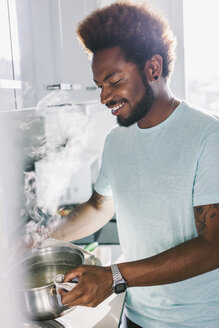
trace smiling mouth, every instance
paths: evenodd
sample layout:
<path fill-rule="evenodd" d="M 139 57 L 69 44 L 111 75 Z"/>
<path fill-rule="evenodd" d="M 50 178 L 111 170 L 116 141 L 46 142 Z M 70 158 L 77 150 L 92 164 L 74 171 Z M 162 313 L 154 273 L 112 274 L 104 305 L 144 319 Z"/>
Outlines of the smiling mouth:
<path fill-rule="evenodd" d="M 109 107 L 111 110 L 112 114 L 114 114 L 114 115 L 118 113 L 121 107 L 122 108 L 124 106 L 125 102 L 123 102 L 113 107 Z"/>

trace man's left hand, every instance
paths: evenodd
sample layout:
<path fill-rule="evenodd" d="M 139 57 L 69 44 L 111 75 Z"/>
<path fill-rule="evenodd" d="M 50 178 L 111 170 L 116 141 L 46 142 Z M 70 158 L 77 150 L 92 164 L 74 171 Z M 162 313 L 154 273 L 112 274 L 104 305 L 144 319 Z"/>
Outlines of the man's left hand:
<path fill-rule="evenodd" d="M 78 305 L 91 307 L 95 307 L 112 294 L 112 286 L 113 282 L 111 268 L 109 267 L 105 267 L 86 265 L 82 265 L 67 273 L 65 276 L 64 282 L 69 282 L 73 279 L 77 277 L 79 281 L 76 287 L 74 287 L 69 293 L 63 290 L 59 290 L 59 294 L 61 295 L 61 300 L 63 305 L 70 307 Z"/>

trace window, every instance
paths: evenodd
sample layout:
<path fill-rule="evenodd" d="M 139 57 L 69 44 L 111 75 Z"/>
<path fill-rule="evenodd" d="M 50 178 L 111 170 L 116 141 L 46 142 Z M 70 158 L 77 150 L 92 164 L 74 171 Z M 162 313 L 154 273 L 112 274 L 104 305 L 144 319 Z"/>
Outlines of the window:
<path fill-rule="evenodd" d="M 184 0 L 184 24 L 185 46 L 185 62 L 186 84 L 186 99 L 193 104 L 199 105 L 205 108 L 214 114 L 219 115 L 219 38 L 218 34 L 219 28 L 219 19 L 218 15 L 219 9 L 219 0 Z"/>

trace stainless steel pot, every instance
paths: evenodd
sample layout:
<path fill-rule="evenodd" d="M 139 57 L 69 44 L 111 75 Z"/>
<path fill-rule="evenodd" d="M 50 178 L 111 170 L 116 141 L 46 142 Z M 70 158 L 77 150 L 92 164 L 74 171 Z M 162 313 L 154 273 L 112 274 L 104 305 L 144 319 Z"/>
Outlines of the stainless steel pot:
<path fill-rule="evenodd" d="M 21 295 L 24 305 L 24 312 L 28 319 L 33 320 L 49 320 L 54 319 L 73 309 L 74 308 L 68 308 L 62 305 L 60 297 L 56 292 L 55 286 L 53 282 L 56 275 L 62 273 L 64 274 L 74 268 L 82 264 L 94 264 L 101 265 L 97 258 L 96 258 L 88 252 L 75 247 L 55 246 L 53 247 L 48 247 L 36 250 L 28 254 L 24 259 L 21 264 L 24 269 L 23 275 L 24 285 L 24 289 L 21 290 Z"/>

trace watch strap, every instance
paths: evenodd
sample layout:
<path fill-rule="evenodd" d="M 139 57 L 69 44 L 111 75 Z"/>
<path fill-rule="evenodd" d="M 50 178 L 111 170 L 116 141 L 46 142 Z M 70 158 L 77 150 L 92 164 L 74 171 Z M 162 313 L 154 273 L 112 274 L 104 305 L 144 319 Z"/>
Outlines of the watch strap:
<path fill-rule="evenodd" d="M 124 279 L 121 274 L 117 265 L 118 264 L 112 264 L 111 267 L 113 278 L 114 283 L 116 281 L 120 281 Z"/>

